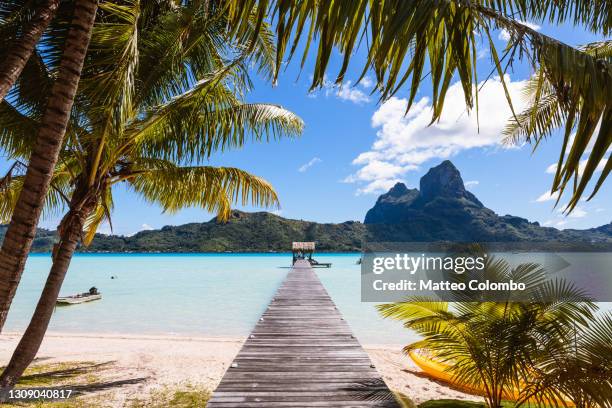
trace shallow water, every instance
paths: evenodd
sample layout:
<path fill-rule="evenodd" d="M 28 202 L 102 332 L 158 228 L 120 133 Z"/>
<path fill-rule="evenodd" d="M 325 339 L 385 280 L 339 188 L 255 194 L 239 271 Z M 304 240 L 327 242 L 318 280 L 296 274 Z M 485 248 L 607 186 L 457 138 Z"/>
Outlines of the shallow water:
<path fill-rule="evenodd" d="M 291 258 L 290 254 L 81 254 L 74 257 L 60 295 L 66 295 L 85 291 L 95 285 L 103 295 L 102 300 L 77 305 L 56 307 L 49 330 L 64 332 L 86 332 L 144 334 L 168 334 L 228 337 L 248 335 L 287 273 Z M 359 254 L 321 254 L 316 257 L 320 262 L 330 262 L 334 265 L 329 269 L 317 269 L 318 275 L 361 343 L 406 343 L 417 338 L 397 322 L 384 320 L 379 317 L 372 303 L 361 303 L 360 298 L 360 267 L 356 264 Z M 29 259 L 6 325 L 5 331 L 21 331 L 26 327 L 40 294 L 51 263 L 50 255 L 33 255 Z"/>

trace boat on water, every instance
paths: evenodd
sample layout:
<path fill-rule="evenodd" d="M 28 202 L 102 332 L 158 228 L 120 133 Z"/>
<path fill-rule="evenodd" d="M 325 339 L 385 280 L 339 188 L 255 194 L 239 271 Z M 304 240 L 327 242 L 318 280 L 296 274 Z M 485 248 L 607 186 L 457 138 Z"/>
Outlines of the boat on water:
<path fill-rule="evenodd" d="M 58 297 L 56 304 L 59 305 L 70 305 L 83 303 L 101 299 L 102 297 L 101 293 L 99 292 L 97 288 L 93 287 L 88 290 L 90 291 L 72 295 L 62 297 Z"/>

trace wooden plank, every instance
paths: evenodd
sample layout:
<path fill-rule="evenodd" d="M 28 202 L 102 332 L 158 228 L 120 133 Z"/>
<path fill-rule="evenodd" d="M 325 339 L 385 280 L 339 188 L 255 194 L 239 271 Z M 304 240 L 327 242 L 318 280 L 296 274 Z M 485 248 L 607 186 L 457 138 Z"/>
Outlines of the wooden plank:
<path fill-rule="evenodd" d="M 384 407 L 395 408 L 399 407 L 392 394 L 371 363 L 370 359 L 354 336 L 307 260 L 298 260 L 287 276 L 224 376 L 207 405 L 212 408 L 285 407 Z"/>

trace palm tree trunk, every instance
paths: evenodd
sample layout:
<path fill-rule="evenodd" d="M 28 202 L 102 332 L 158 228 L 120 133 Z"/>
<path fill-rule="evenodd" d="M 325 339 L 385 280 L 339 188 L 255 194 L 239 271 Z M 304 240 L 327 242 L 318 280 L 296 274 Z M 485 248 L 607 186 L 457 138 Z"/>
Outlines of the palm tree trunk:
<path fill-rule="evenodd" d="M 33 16 L 30 22 L 24 27 L 22 35 L 18 38 L 10 48 L 4 57 L 4 61 L 0 65 L 0 103 L 2 101 L 21 73 L 35 48 L 41 36 L 53 18 L 59 5 L 59 0 L 43 0 L 40 5 L 35 8 Z"/>
<path fill-rule="evenodd" d="M 86 189 L 77 187 L 71 201 L 71 208 L 58 227 L 59 241 L 54 247 L 52 257 L 53 263 L 44 288 L 42 292 L 32 318 L 13 354 L 9 363 L 0 377 L 0 396 L 6 396 L 8 392 L 15 384 L 34 359 L 42 342 L 55 307 L 57 298 L 71 261 L 73 255 L 81 238 L 84 224 L 96 205 L 95 195 L 86 193 Z"/>
<path fill-rule="evenodd" d="M 1 331 L 21 276 L 35 234 L 45 197 L 49 187 L 53 170 L 57 162 L 78 85 L 94 22 L 97 6 L 97 0 L 76 0 L 73 19 L 60 64 L 58 77 L 53 86 L 47 107 L 43 117 L 35 146 L 30 159 L 23 186 L 0 251 L 0 331 Z"/>

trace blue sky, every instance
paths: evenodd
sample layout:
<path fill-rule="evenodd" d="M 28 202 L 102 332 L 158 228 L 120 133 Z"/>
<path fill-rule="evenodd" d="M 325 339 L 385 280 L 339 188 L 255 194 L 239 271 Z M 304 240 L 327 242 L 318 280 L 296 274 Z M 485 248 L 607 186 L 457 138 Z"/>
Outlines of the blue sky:
<path fill-rule="evenodd" d="M 378 195 L 397 181 L 403 181 L 410 187 L 418 187 L 419 178 L 431 167 L 448 158 L 457 166 L 471 191 L 488 207 L 500 214 L 512 214 L 560 228 L 587 228 L 608 223 L 612 220 L 612 191 L 609 180 L 594 200 L 581 203 L 572 216 L 566 217 L 554 208 L 554 200 L 543 200 L 552 180 L 550 165 L 556 162 L 560 146 L 560 134 L 547 141 L 533 155 L 529 146 L 510 148 L 502 147 L 500 133 L 509 112 L 498 80 L 490 79 L 481 92 L 480 133 L 475 126 L 475 114 L 467 115 L 459 87 L 450 87 L 441 124 L 428 127 L 430 86 L 425 80 L 414 107 L 408 116 L 404 116 L 406 89 L 400 91 L 395 98 L 380 106 L 376 95 L 370 95 L 371 85 L 367 79 L 360 85 L 354 85 L 363 55 L 358 51 L 344 87 L 340 89 L 330 85 L 312 94 L 308 93 L 312 60 L 300 71 L 298 57 L 282 73 L 276 88 L 256 77 L 254 91 L 247 97 L 248 101 L 277 103 L 295 112 L 304 120 L 306 127 L 301 138 L 263 144 L 251 144 L 240 150 L 225 153 L 214 158 L 210 164 L 240 167 L 265 178 L 275 186 L 281 201 L 279 214 L 285 217 L 323 222 L 362 221 L 367 210 L 372 207 Z M 128 191 L 117 189 L 113 219 L 114 233 L 129 235 L 140 230 L 187 223 L 208 221 L 213 215 L 196 208 L 187 209 L 175 214 L 162 214 L 160 208 L 149 204 Z M 542 24 L 541 31 L 570 44 L 576 45 L 600 39 L 588 33 Z M 532 73 L 526 65 L 516 64 L 508 79 L 514 95 L 519 95 L 522 83 Z M 482 79 L 491 71 L 489 57 L 483 45 L 479 70 Z M 55 228 L 60 218 L 52 215 L 41 222 L 44 227 Z M 332 79 L 340 57 L 335 54 L 329 74 Z M 500 48 L 504 44 L 503 33 L 497 33 Z M 108 226 L 102 226 L 100 232 L 110 233 Z"/>

